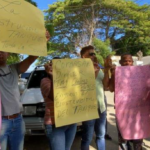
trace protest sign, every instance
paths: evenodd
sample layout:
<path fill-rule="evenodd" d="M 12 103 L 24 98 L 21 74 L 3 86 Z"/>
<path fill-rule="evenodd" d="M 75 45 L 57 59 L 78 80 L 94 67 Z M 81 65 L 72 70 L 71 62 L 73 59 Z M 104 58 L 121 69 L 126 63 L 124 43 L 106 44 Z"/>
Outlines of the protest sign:
<path fill-rule="evenodd" d="M 68 59 L 59 59 L 57 60 L 53 60 L 53 72 L 54 94 L 54 103 L 55 119 L 56 127 L 58 127 L 71 124 L 93 119 L 98 118 L 98 109 L 96 96 L 96 92 L 95 77 L 93 64 L 91 60 L 89 59 L 76 59 L 72 60 Z"/>
<path fill-rule="evenodd" d="M 133 139 L 141 139 L 146 138 L 150 136 L 150 84 L 150 66 L 134 66 L 128 67 L 130 66 L 118 67 L 116 68 L 115 77 L 115 104 L 117 121 L 119 129 L 123 138 L 128 140 Z"/>
<path fill-rule="evenodd" d="M 4 51 L 13 53 L 17 53 L 33 55 L 40 56 L 46 56 L 47 54 L 47 48 L 45 34 L 44 17 L 41 11 L 34 6 L 23 0 L 7 0 L 9 1 L 4 0 L 0 0 L 0 34 L 1 32 L 0 41 L 0 51 Z"/>

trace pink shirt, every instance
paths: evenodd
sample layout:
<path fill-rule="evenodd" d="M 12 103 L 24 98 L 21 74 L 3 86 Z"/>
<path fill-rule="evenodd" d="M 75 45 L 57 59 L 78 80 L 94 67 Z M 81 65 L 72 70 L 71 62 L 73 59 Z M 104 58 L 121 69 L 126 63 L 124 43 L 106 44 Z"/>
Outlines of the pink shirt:
<path fill-rule="evenodd" d="M 54 105 L 53 90 L 53 85 L 51 79 L 49 79 L 48 77 L 41 80 L 41 91 L 46 105 L 45 108 L 44 124 L 48 125 L 49 124 L 55 124 L 54 117 Z"/>

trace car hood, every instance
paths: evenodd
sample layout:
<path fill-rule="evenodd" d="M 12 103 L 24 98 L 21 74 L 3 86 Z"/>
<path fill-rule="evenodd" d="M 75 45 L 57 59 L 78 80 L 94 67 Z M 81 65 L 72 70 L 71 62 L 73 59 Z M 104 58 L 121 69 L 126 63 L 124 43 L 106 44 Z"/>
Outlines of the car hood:
<path fill-rule="evenodd" d="M 34 104 L 42 102 L 44 102 L 41 92 L 40 88 L 32 88 L 30 89 L 26 89 L 21 96 L 21 103 L 24 104 Z"/>

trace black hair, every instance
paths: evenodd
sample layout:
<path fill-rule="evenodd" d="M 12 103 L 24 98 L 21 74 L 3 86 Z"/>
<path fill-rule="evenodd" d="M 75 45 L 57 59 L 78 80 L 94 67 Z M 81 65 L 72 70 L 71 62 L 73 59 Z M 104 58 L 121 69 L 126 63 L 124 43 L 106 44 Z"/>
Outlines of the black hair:
<path fill-rule="evenodd" d="M 62 59 L 60 57 L 56 56 L 55 57 L 54 56 L 52 60 L 50 60 L 50 64 L 51 63 L 53 59 Z M 52 81 L 52 77 L 51 76 L 47 74 L 47 75 Z"/>
<path fill-rule="evenodd" d="M 92 50 L 90 49 L 94 50 L 94 47 L 90 45 L 89 46 L 83 47 L 80 52 L 81 58 L 88 50 Z"/>
<path fill-rule="evenodd" d="M 127 55 L 132 57 L 133 56 L 129 53 L 125 53 L 121 55 L 121 61 L 125 55 L 126 57 Z"/>
<path fill-rule="evenodd" d="M 62 59 L 60 57 L 56 56 L 54 57 L 52 57 L 54 58 L 50 60 L 51 63 L 53 59 Z"/>
<path fill-rule="evenodd" d="M 54 57 L 52 58 L 54 59 L 62 59 L 58 56 Z"/>

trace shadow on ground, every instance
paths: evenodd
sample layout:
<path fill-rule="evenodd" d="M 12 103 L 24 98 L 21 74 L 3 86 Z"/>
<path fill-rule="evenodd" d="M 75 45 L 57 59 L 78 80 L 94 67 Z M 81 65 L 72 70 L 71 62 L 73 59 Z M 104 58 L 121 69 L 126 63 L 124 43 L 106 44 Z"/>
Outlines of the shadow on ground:
<path fill-rule="evenodd" d="M 45 136 L 27 136 L 25 139 L 25 146 L 24 150 L 49 150 L 48 143 L 48 142 Z M 117 139 L 115 135 L 117 134 L 116 127 L 112 125 L 108 122 L 108 131 L 112 138 L 113 138 L 112 141 L 107 141 L 106 139 L 106 150 L 117 150 Z M 81 136 L 81 132 L 78 132 L 76 135 L 73 145 L 71 150 L 80 150 Z M 95 136 L 94 134 L 93 139 L 91 145 L 90 150 L 96 150 L 95 140 Z M 113 122 L 115 122 L 114 118 L 112 118 Z"/>
<path fill-rule="evenodd" d="M 114 104 L 113 95 L 109 93 L 107 95 L 109 100 L 108 103 L 109 103 L 107 107 L 108 107 L 108 113 L 107 111 L 108 117 L 107 115 L 108 121 L 108 132 L 111 137 L 112 137 L 112 141 L 107 141 L 106 139 L 106 150 L 118 150 L 118 140 L 115 119 L 115 112 L 113 102 Z M 32 136 L 30 137 L 26 137 L 25 140 L 25 146 L 24 150 L 49 150 L 48 143 L 46 136 Z M 80 150 L 81 137 L 81 133 L 78 133 L 76 136 L 71 150 Z M 150 138 L 144 141 L 145 145 L 143 148 L 143 150 L 150 150 Z M 94 134 L 93 139 L 90 148 L 90 150 L 96 150 L 95 140 L 95 136 Z"/>
<path fill-rule="evenodd" d="M 29 137 L 26 137 L 25 140 L 25 146 L 24 150 L 49 150 L 48 142 L 46 136 L 33 136 Z M 118 150 L 117 141 L 117 131 L 115 126 L 110 124 L 108 121 L 108 132 L 111 137 L 112 137 L 112 141 L 110 141 L 106 140 L 106 150 Z M 80 150 L 81 134 L 82 133 L 77 133 L 71 150 Z M 90 150 L 96 150 L 95 140 L 95 136 L 94 134 L 93 139 L 91 145 Z M 150 146 L 149 145 L 145 145 L 143 149 L 144 150 L 149 150 L 150 148 Z M 146 139 L 149 141 L 150 141 L 150 139 Z M 115 120 L 113 119 L 112 119 L 113 121 Z"/>

